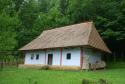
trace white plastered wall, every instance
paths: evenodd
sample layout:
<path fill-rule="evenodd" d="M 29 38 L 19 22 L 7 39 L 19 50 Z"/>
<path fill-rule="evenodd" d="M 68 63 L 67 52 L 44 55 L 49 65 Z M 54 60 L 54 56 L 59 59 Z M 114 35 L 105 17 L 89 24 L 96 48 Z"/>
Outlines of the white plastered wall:
<path fill-rule="evenodd" d="M 53 54 L 52 65 L 56 65 L 60 66 L 61 56 L 61 50 L 59 49 L 49 49 L 51 50 L 48 50 L 44 51 L 46 50 L 39 51 L 27 52 L 25 56 L 25 64 L 42 64 L 46 65 L 45 64 L 47 65 L 48 61 L 48 54 Z M 80 48 L 62 48 L 62 61 L 61 65 L 64 66 L 80 66 L 80 55 L 81 53 Z M 85 48 L 83 48 L 83 69 L 87 69 L 87 64 L 90 63 L 95 63 L 96 61 L 100 61 L 101 59 L 101 53 L 99 52 L 97 52 L 91 49 Z M 66 58 L 67 54 L 67 53 L 71 53 L 71 59 L 69 60 Z M 31 54 L 34 54 L 34 58 L 32 61 L 31 58 Z M 36 58 L 36 54 L 39 54 L 39 58 L 37 61 Z"/>
<path fill-rule="evenodd" d="M 80 48 L 66 48 L 68 49 L 65 48 L 63 49 L 62 50 L 62 66 L 80 66 Z M 69 60 L 66 59 L 67 53 L 71 53 L 71 59 Z"/>
<path fill-rule="evenodd" d="M 87 48 L 84 48 L 83 51 L 83 67 L 81 68 L 86 69 L 88 69 L 88 64 L 91 63 L 96 63 L 98 60 L 98 62 L 101 61 L 101 53 L 97 51 Z"/>
<path fill-rule="evenodd" d="M 25 63 L 23 64 L 45 64 L 45 51 L 35 51 L 33 52 L 27 52 L 25 55 Z M 39 54 L 39 59 L 36 59 L 36 55 Z M 34 54 L 34 58 L 32 59 L 31 60 L 31 55 Z"/>

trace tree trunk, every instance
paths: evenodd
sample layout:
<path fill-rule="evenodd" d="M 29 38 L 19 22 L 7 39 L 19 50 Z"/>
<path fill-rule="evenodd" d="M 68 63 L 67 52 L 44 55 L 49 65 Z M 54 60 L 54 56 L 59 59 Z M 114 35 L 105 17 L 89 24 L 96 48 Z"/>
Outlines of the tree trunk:
<path fill-rule="evenodd" d="M 113 53 L 114 60 L 114 64 L 116 61 L 116 51 L 114 49 L 114 55 Z"/>
<path fill-rule="evenodd" d="M 3 60 L 1 60 L 0 63 L 0 69 L 2 70 L 4 66 L 3 65 Z"/>

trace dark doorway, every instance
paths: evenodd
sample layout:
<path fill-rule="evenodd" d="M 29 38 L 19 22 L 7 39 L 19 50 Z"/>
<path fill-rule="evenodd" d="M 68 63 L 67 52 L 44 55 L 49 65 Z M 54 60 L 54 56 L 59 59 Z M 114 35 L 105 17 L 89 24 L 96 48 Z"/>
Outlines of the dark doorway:
<path fill-rule="evenodd" d="M 53 55 L 54 54 L 48 54 L 48 65 L 52 65 Z"/>

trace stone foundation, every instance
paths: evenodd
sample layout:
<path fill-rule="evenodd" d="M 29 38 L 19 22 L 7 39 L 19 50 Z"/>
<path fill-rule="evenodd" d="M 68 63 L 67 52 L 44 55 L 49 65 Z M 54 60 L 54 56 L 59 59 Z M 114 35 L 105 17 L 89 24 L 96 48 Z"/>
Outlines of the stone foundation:
<path fill-rule="evenodd" d="M 28 68 L 39 69 L 43 69 L 56 70 L 80 70 L 82 69 L 78 66 L 61 66 L 51 65 L 53 66 L 47 65 L 29 65 L 23 64 L 19 64 L 19 68 Z"/>

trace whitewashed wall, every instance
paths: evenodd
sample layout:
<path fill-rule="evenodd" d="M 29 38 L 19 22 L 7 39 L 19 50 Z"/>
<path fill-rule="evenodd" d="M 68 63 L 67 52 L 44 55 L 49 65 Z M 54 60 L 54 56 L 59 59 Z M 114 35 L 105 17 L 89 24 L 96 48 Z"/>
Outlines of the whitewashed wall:
<path fill-rule="evenodd" d="M 45 64 L 45 51 L 38 51 L 34 52 L 27 52 L 25 56 L 25 64 Z M 31 60 L 31 55 L 34 54 L 34 59 Z M 36 59 L 36 55 L 39 54 L 39 59 Z"/>
<path fill-rule="evenodd" d="M 60 65 L 60 49 L 53 49 L 51 50 L 47 50 L 46 53 L 46 65 L 48 61 L 48 54 L 53 54 L 52 65 Z"/>
<path fill-rule="evenodd" d="M 101 53 L 93 50 L 91 49 L 84 48 L 83 51 L 83 57 L 84 55 L 83 60 L 83 69 L 87 69 L 88 67 L 88 63 L 96 63 L 97 61 L 101 61 Z"/>
<path fill-rule="evenodd" d="M 52 65 L 59 65 L 60 67 L 60 62 L 61 54 L 60 49 L 49 49 L 51 50 L 47 50 L 45 53 L 45 51 L 41 51 L 37 52 L 38 51 L 31 52 L 27 52 L 25 56 L 25 64 L 47 64 L 48 62 L 48 54 L 53 54 Z M 63 48 L 62 51 L 62 64 L 61 62 L 62 66 L 80 66 L 80 48 Z M 71 53 L 71 59 L 69 60 L 66 59 L 67 53 Z M 34 54 L 35 56 L 33 60 L 31 60 L 31 54 Z M 36 58 L 36 54 L 39 54 L 39 58 L 37 61 Z"/>
<path fill-rule="evenodd" d="M 45 52 L 46 51 L 41 51 L 27 52 L 25 56 L 25 64 L 46 64 L 47 66 L 48 60 L 48 54 L 53 54 L 52 65 L 59 65 L 60 67 L 60 60 L 61 54 L 60 49 L 50 49 L 52 50 L 48 50 Z M 63 48 L 62 51 L 62 66 L 80 66 L 80 52 L 81 54 L 80 48 Z M 94 51 L 91 49 L 83 48 L 83 69 L 89 68 L 87 66 L 88 63 L 95 63 L 96 61 L 100 61 L 101 59 L 101 53 Z M 67 53 L 71 53 L 71 59 L 69 60 L 65 57 L 67 57 Z M 35 54 L 33 55 L 35 56 L 33 60 L 31 60 L 31 54 Z M 39 58 L 37 61 L 36 58 L 36 54 L 39 54 Z"/>
<path fill-rule="evenodd" d="M 80 66 L 80 48 L 63 48 L 62 51 L 62 64 L 61 62 L 62 66 Z M 53 54 L 52 66 L 53 65 L 59 65 L 60 67 L 60 62 L 61 54 L 60 49 L 55 49 L 51 50 L 47 50 L 46 53 L 46 58 L 47 56 L 46 61 L 46 65 L 48 61 L 48 54 Z M 67 53 L 71 53 L 71 59 L 69 60 L 66 59 Z"/>
<path fill-rule="evenodd" d="M 80 66 L 80 48 L 70 48 L 68 49 L 62 49 L 62 66 Z M 71 53 L 71 59 L 69 60 L 66 59 L 67 53 Z"/>

